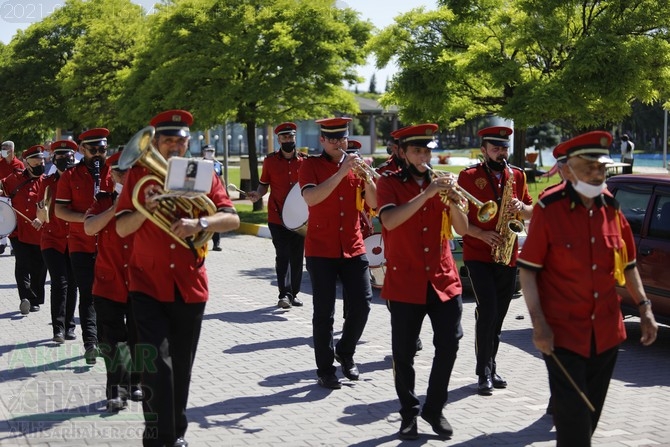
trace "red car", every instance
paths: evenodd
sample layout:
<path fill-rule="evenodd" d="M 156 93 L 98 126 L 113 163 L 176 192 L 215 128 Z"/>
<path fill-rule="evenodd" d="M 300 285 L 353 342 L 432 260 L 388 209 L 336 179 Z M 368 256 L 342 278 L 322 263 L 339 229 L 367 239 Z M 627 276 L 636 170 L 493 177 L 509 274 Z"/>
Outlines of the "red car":
<path fill-rule="evenodd" d="M 637 251 L 637 264 L 647 296 L 652 302 L 653 312 L 658 322 L 670 324 L 670 174 L 650 174 L 648 175 L 619 175 L 611 177 L 607 181 L 608 187 L 620 204 L 623 212 L 630 224 L 635 238 Z M 622 304 L 623 314 L 638 315 L 638 309 L 625 288 L 619 288 L 618 290 L 623 299 Z"/>

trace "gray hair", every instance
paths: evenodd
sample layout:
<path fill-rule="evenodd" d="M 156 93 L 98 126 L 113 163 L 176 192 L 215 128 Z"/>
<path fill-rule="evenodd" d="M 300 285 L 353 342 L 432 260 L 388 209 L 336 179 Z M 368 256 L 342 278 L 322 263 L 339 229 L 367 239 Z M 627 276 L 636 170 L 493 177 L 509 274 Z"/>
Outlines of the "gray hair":
<path fill-rule="evenodd" d="M 8 140 L 1 143 L 1 147 L 3 147 L 7 146 L 13 150 L 14 150 L 15 146 L 14 142 L 10 140 Z"/>

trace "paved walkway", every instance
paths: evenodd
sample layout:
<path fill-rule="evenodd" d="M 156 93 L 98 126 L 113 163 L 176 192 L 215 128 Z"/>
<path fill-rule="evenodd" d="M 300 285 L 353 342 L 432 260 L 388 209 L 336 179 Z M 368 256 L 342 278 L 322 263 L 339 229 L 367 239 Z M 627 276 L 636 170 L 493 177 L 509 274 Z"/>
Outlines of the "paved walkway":
<path fill-rule="evenodd" d="M 304 308 L 277 310 L 273 247 L 269 239 L 240 234 L 222 236 L 223 252 L 212 252 L 207 260 L 211 292 L 194 369 L 188 411 L 190 423 L 187 438 L 191 446 L 392 446 L 406 444 L 395 439 L 400 422 L 391 371 L 389 315 L 377 293 L 356 358 L 361 370 L 360 382 L 345 381 L 342 390 L 328 391 L 316 385 L 314 359 L 311 344 L 311 289 L 307 273 L 303 282 Z M 141 445 L 142 414 L 140 405 L 131 401 L 129 408 L 113 416 L 104 412 L 104 367 L 101 360 L 93 368 L 85 365 L 81 340 L 58 346 L 50 341 L 49 306 L 25 317 L 20 315 L 13 275 L 13 257 L 0 255 L 0 318 L 3 338 L 0 347 L 0 446 L 102 446 Z M 553 446 L 552 418 L 544 415 L 548 394 L 545 368 L 531 342 L 530 321 L 522 299 L 513 299 L 500 349 L 499 370 L 511 384 L 507 390 L 496 390 L 491 398 L 476 396 L 473 346 L 474 302 L 466 297 L 463 317 L 464 335 L 450 386 L 450 398 L 445 413 L 456 431 L 452 440 L 440 441 L 425 422 L 419 421 L 420 439 L 410 445 L 451 446 Z M 630 340 L 623 344 L 605 410 L 593 440 L 595 446 L 669 446 L 670 442 L 668 411 L 670 404 L 670 329 L 664 326 L 654 347 L 640 347 L 637 321 L 626 322 Z M 425 348 L 416 358 L 417 390 L 423 396 L 431 360 L 431 327 L 425 323 L 422 334 Z M 335 337 L 342 323 L 342 308 L 338 302 Z"/>

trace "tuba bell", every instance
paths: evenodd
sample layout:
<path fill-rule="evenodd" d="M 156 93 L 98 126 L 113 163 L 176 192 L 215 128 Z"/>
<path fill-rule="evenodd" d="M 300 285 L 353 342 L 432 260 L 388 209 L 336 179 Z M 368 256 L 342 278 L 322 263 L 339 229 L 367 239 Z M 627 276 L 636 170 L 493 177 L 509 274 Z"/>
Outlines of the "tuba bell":
<path fill-rule="evenodd" d="M 147 169 L 150 173 L 140 179 L 132 191 L 132 201 L 137 210 L 184 247 L 199 249 L 206 245 L 214 233 L 207 231 L 202 231 L 187 240 L 178 237 L 171 230 L 171 224 L 182 218 L 197 218 L 209 216 L 216 212 L 216 205 L 204 194 L 192 195 L 172 195 L 158 198 L 159 206 L 153 213 L 148 211 L 144 205 L 139 199 L 139 194 L 142 193 L 146 184 L 152 182 L 163 188 L 167 174 L 168 163 L 151 143 L 155 133 L 155 127 L 149 126 L 136 133 L 126 145 L 119 159 L 119 169 L 126 170 L 137 164 Z"/>

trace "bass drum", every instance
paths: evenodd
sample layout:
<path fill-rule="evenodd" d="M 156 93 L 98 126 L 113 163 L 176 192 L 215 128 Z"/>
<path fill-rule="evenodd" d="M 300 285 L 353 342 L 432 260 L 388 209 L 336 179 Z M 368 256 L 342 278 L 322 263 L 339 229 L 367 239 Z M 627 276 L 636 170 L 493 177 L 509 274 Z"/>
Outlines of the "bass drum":
<path fill-rule="evenodd" d="M 10 204 L 4 201 L 0 201 L 0 237 L 4 237 L 10 234 L 16 228 L 17 220 L 16 214 L 14 210 Z"/>
<path fill-rule="evenodd" d="M 381 233 L 375 233 L 365 238 L 364 241 L 365 246 L 370 268 L 379 267 L 385 263 L 384 246 L 382 238 Z"/>
<path fill-rule="evenodd" d="M 305 236 L 307 231 L 308 207 L 301 193 L 300 186 L 297 182 L 289 192 L 286 198 L 282 212 L 282 221 L 285 227 L 302 235 Z"/>

